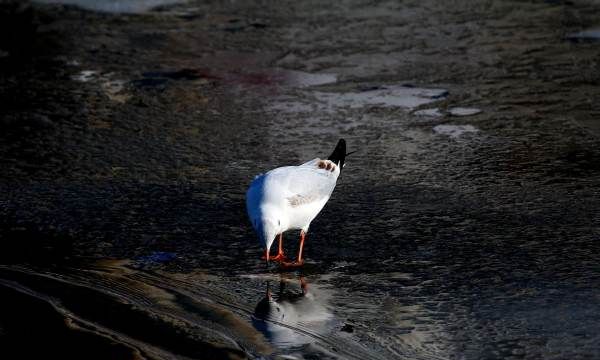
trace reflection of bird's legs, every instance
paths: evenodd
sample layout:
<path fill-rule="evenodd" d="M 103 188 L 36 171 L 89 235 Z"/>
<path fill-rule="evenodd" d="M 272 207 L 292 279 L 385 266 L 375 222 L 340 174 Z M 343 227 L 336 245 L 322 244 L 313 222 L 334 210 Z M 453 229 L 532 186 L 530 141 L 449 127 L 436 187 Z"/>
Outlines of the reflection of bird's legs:
<path fill-rule="evenodd" d="M 300 283 L 303 295 L 306 295 L 308 291 L 307 286 L 308 285 L 306 281 L 303 276 L 300 276 Z"/>
<path fill-rule="evenodd" d="M 283 296 L 285 289 L 286 284 L 284 279 L 282 277 L 280 280 L 279 294 L 279 298 L 283 298 Z"/>
<path fill-rule="evenodd" d="M 272 298 L 272 293 L 270 289 L 270 281 L 267 281 L 267 286 L 266 297 L 270 299 Z"/>

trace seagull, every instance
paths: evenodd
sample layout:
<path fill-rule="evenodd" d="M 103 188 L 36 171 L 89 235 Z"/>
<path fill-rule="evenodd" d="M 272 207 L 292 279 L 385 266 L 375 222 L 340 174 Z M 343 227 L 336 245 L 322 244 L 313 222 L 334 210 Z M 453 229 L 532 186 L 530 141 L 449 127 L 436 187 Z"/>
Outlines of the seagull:
<path fill-rule="evenodd" d="M 335 187 L 338 178 L 344 166 L 345 157 L 351 153 L 346 153 L 346 143 L 344 139 L 340 139 L 331 155 L 326 159 L 316 158 L 300 165 L 280 167 L 259 175 L 252 181 L 246 194 L 246 202 L 248 215 L 253 227 L 257 234 L 264 249 L 264 258 L 268 264 L 269 260 L 278 261 L 282 266 L 291 267 L 303 266 L 304 262 L 302 255 L 305 237 L 311 223 L 328 201 Z M 283 250 L 283 233 L 289 230 L 300 230 L 300 243 L 297 259 L 293 262 L 288 262 Z M 270 249 L 276 237 L 278 237 L 278 252 L 276 256 L 270 258 Z"/>

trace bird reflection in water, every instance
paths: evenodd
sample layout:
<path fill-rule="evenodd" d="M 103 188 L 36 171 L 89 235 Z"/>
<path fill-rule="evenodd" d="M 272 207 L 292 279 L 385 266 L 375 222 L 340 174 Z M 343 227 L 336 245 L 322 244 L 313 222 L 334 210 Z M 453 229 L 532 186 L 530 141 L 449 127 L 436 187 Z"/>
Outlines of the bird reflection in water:
<path fill-rule="evenodd" d="M 327 309 L 327 291 L 318 287 L 309 291 L 309 287 L 303 276 L 299 278 L 300 289 L 288 289 L 293 281 L 282 277 L 279 283 L 279 290 L 275 295 L 271 289 L 270 282 L 267 282 L 267 290 L 265 296 L 256 306 L 253 318 L 253 325 L 266 336 L 268 340 L 276 346 L 285 348 L 314 343 L 315 339 L 332 330 L 333 326 L 333 314 Z"/>

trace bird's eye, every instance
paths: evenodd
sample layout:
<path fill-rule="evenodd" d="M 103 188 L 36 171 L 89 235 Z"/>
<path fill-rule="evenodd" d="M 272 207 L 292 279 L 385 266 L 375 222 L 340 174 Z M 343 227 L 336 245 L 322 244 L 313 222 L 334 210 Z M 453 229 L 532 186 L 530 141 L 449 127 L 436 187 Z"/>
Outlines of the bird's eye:
<path fill-rule="evenodd" d="M 280 227 L 280 220 L 278 220 L 278 224 Z"/>

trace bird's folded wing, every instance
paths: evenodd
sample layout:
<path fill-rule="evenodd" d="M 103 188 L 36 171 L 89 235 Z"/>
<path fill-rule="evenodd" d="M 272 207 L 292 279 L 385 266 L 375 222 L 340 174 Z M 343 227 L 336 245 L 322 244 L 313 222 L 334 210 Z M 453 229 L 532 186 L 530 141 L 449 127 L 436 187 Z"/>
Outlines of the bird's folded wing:
<path fill-rule="evenodd" d="M 324 169 L 320 169 L 317 165 L 320 159 L 316 159 L 299 166 L 292 168 L 287 177 L 287 188 L 289 196 L 287 198 L 291 206 L 295 207 L 329 198 L 335 187 L 337 179 L 337 175 L 330 171 Z"/>

